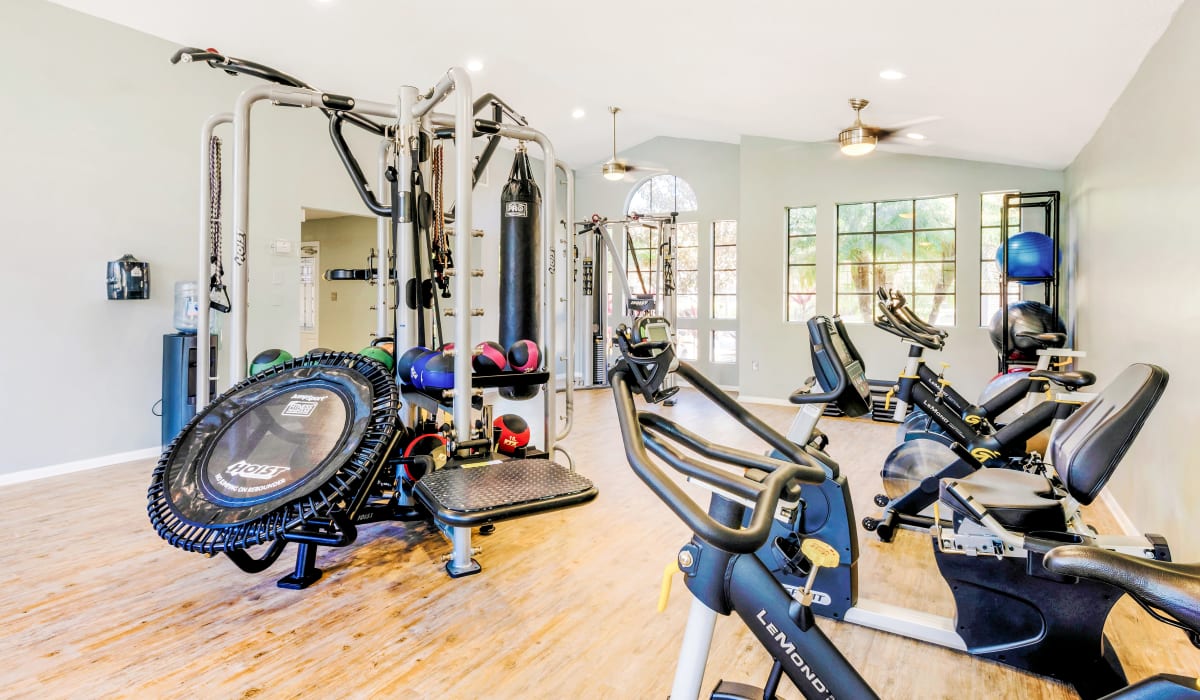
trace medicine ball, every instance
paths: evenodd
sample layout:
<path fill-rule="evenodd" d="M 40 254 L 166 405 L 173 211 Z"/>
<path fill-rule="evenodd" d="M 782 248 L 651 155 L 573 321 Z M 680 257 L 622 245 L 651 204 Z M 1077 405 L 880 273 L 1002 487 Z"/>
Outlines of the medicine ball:
<path fill-rule="evenodd" d="M 481 374 L 494 374 L 502 372 L 509 367 L 505 351 L 500 344 L 492 341 L 484 341 L 477 345 L 472 360 L 474 371 Z"/>
<path fill-rule="evenodd" d="M 453 351 L 456 345 L 452 342 L 449 342 L 439 346 L 438 351 L 444 353 Z"/>
<path fill-rule="evenodd" d="M 509 349 L 507 353 L 508 366 L 514 371 L 524 373 L 536 371 L 540 365 L 540 350 L 535 342 L 528 340 L 517 340 Z"/>
<path fill-rule="evenodd" d="M 411 383 L 411 369 L 414 362 L 418 358 L 423 354 L 429 352 L 428 348 L 417 346 L 402 353 L 398 359 L 396 369 L 401 379 L 406 382 Z"/>
<path fill-rule="evenodd" d="M 1009 304 L 1007 311 L 1009 338 L 1008 345 L 1012 359 L 1036 360 L 1037 345 L 1021 338 L 1020 333 L 1034 334 L 1052 332 L 1065 332 L 1065 326 L 1060 318 L 1056 318 L 1050 306 L 1040 302 L 1025 300 Z M 1003 328 L 1002 310 L 997 310 L 989 323 L 989 335 L 994 347 L 1000 352 L 1004 345 L 1002 338 Z"/>
<path fill-rule="evenodd" d="M 441 354 L 435 351 L 426 351 L 415 359 L 412 364 L 410 369 L 409 376 L 410 383 L 415 387 L 419 389 L 424 388 L 423 379 L 423 375 L 426 364 L 437 357 L 441 357 Z"/>
<path fill-rule="evenodd" d="M 407 458 L 426 454 L 432 458 L 434 470 L 439 469 L 448 461 L 447 443 L 444 437 L 437 433 L 427 433 L 415 437 L 409 445 L 405 448 L 403 456 Z M 425 475 L 427 470 L 427 464 L 415 460 L 402 462 L 403 474 L 407 481 L 412 482 L 417 481 Z"/>
<path fill-rule="evenodd" d="M 454 387 L 454 357 L 440 353 L 432 353 L 430 358 L 423 363 L 419 359 L 413 368 L 421 366 L 420 386 L 426 389 L 449 389 Z"/>
<path fill-rule="evenodd" d="M 499 435 L 496 440 L 496 448 L 502 453 L 511 455 L 517 450 L 529 444 L 531 433 L 529 426 L 521 416 L 514 414 L 506 414 L 494 419 L 493 427 L 499 430 Z"/>
<path fill-rule="evenodd" d="M 270 368 L 288 362 L 294 358 L 286 350 L 278 349 L 269 349 L 261 352 L 253 358 L 249 370 L 249 375 L 253 376 Z"/>
<path fill-rule="evenodd" d="M 334 352 L 330 348 L 318 347 L 310 350 L 305 354 L 309 356 L 313 356 Z"/>
<path fill-rule="evenodd" d="M 370 346 L 361 350 L 359 354 L 378 361 L 383 364 L 391 371 L 394 365 L 392 354 L 386 350 L 381 346 Z"/>

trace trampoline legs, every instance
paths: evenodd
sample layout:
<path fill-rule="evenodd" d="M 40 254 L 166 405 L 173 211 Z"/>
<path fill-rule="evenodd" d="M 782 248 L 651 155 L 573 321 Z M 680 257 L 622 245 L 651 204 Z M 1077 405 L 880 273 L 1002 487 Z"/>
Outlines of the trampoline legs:
<path fill-rule="evenodd" d="M 451 578 L 457 578 L 475 574 L 481 570 L 479 563 L 472 558 L 473 550 L 471 544 L 471 527 L 452 527 L 451 532 L 451 538 L 453 546 L 453 554 L 451 560 L 446 565 L 446 569 Z"/>
<path fill-rule="evenodd" d="M 299 590 L 306 588 L 322 577 L 323 571 L 315 566 L 315 562 L 318 545 L 301 542 L 297 553 L 296 564 L 294 572 L 278 581 L 277 586 L 281 588 Z"/>

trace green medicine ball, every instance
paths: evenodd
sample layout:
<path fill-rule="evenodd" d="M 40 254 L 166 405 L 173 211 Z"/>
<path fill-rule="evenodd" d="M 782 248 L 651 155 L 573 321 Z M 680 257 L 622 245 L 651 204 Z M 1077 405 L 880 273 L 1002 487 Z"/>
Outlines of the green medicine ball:
<path fill-rule="evenodd" d="M 393 368 L 393 357 L 387 350 L 379 346 L 370 346 L 361 350 L 359 354 L 370 358 L 376 360 L 385 365 L 390 372 Z"/>
<path fill-rule="evenodd" d="M 252 376 L 262 372 L 270 368 L 287 362 L 293 359 L 292 355 L 285 350 L 277 349 L 269 349 L 261 352 L 255 356 L 250 365 L 249 371 L 249 375 Z"/>

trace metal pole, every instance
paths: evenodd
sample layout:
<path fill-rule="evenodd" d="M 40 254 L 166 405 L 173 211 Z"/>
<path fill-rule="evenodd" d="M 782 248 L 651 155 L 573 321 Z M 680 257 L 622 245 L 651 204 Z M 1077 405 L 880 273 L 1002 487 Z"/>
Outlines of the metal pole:
<path fill-rule="evenodd" d="M 412 160 L 409 139 L 416 136 L 414 120 L 409 116 L 418 100 L 418 90 L 412 86 L 402 86 L 399 91 L 399 122 L 397 128 L 397 174 L 400 199 L 392 203 L 392 207 L 401 207 L 399 214 L 399 226 L 393 241 L 394 251 L 396 258 L 397 296 L 394 320 L 397 336 L 395 340 L 396 356 L 415 345 L 412 329 L 416 313 L 424 313 L 422 309 L 410 310 L 404 300 L 407 278 L 416 265 L 411 246 L 411 239 L 415 235 L 409 205 L 412 194 Z"/>
<path fill-rule="evenodd" d="M 377 221 L 376 245 L 378 252 L 376 278 L 377 285 L 376 294 L 376 338 L 388 335 L 387 327 L 388 309 L 388 288 L 390 284 L 388 271 L 390 266 L 388 232 L 390 222 L 388 217 L 378 216 Z M 378 171 L 377 176 L 379 199 L 381 203 L 387 205 L 389 201 L 390 186 L 386 176 L 389 152 L 393 140 L 385 138 L 380 141 Z M 396 341 L 393 346 L 395 357 L 400 346 Z"/>
<path fill-rule="evenodd" d="M 472 84 L 465 69 L 453 66 L 442 81 L 451 80 L 456 94 L 455 133 L 455 152 L 456 206 L 454 251 L 455 259 L 454 292 L 457 309 L 455 316 L 455 337 L 453 416 L 457 441 L 470 439 L 472 396 L 472 370 L 471 307 L 470 286 L 472 263 L 470 256 L 470 243 L 472 234 L 473 154 L 472 143 L 474 132 Z"/>
<path fill-rule="evenodd" d="M 565 401 L 565 423 L 562 431 L 557 434 L 556 440 L 564 440 L 570 433 L 573 426 L 575 377 L 574 379 L 576 339 L 576 304 L 574 282 L 573 232 L 575 213 L 575 184 L 574 173 L 565 163 L 558 161 L 555 166 L 563 172 L 566 178 L 567 198 L 566 202 L 564 263 L 569 263 L 568 276 L 564 286 L 566 297 L 566 336 L 564 345 L 567 349 L 566 360 Z M 557 401 L 557 394 L 548 394 L 547 400 Z M 555 195 L 558 187 L 554 187 Z"/>
<path fill-rule="evenodd" d="M 710 650 L 717 617 L 717 613 L 706 606 L 698 598 L 692 598 L 690 609 L 670 697 L 675 700 L 697 700 L 700 695 L 701 685 Z"/>
<path fill-rule="evenodd" d="M 216 378 L 209 373 L 210 358 L 209 333 L 211 315 L 208 290 L 211 273 L 210 255 L 209 214 L 211 187 L 209 168 L 210 143 L 216 126 L 232 122 L 233 114 L 226 112 L 211 115 L 202 126 L 200 168 L 201 176 L 200 203 L 199 250 L 197 272 L 197 290 L 200 297 L 198 304 L 196 364 L 196 412 L 202 410 L 210 401 L 209 387 L 210 381 Z"/>
<path fill-rule="evenodd" d="M 544 179 L 547 192 L 542 204 L 542 265 L 539 274 L 542 278 L 542 325 L 543 351 L 547 361 L 548 378 L 544 390 L 545 451 L 552 454 L 557 436 L 557 363 L 555 330 L 556 310 L 555 300 L 557 265 L 554 237 L 557 224 L 555 213 L 557 196 L 556 177 L 556 156 L 553 146 L 543 134 L 537 132 L 534 139 L 543 151 Z"/>

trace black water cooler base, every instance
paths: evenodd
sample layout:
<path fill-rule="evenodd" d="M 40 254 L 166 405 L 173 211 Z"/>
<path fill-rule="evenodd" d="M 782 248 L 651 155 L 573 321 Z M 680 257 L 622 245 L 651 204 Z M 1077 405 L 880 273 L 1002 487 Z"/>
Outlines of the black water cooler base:
<path fill-rule="evenodd" d="M 163 335 L 162 394 L 162 443 L 165 448 L 195 414 L 196 360 L 197 336 L 193 334 L 174 333 Z M 210 377 L 216 375 L 217 345 L 217 335 L 210 335 Z M 216 381 L 210 381 L 210 396 L 216 396 Z"/>

